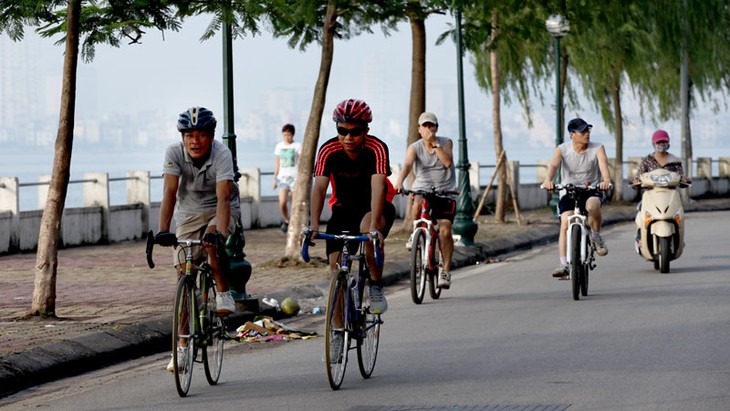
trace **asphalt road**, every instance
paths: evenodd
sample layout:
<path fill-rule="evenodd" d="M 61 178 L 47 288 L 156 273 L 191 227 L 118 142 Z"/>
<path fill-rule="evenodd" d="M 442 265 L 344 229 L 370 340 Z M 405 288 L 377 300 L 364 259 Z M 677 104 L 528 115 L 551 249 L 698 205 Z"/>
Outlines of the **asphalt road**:
<path fill-rule="evenodd" d="M 437 302 L 427 296 L 422 306 L 412 304 L 406 283 L 387 288 L 390 308 L 384 319 L 378 362 L 371 380 L 363 380 L 358 374 L 356 356 L 353 350 L 342 390 L 333 393 L 327 383 L 322 359 L 324 338 L 286 343 L 229 344 L 220 385 L 208 387 L 201 366 L 195 373 L 189 398 L 179 399 L 171 375 L 164 370 L 168 355 L 148 357 L 77 377 L 41 386 L 0 401 L 2 409 L 107 410 L 148 409 L 164 410 L 237 409 L 411 410 L 554 409 L 587 410 L 730 410 L 730 258 L 727 231 L 730 212 L 688 214 L 685 255 L 673 262 L 670 274 L 660 274 L 633 252 L 631 223 L 612 227 L 603 233 L 610 252 L 592 273 L 589 296 L 573 302 L 569 283 L 551 278 L 550 272 L 557 262 L 556 244 L 508 257 L 503 263 L 473 266 L 453 272 L 454 284 Z M 291 326 L 322 331 L 322 316 L 300 319 Z"/>

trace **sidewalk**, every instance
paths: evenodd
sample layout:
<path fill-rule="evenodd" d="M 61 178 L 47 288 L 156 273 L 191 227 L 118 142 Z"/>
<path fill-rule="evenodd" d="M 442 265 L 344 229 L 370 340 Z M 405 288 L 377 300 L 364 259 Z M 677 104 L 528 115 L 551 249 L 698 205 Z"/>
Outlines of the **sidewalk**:
<path fill-rule="evenodd" d="M 20 320 L 30 308 L 33 290 L 35 254 L 0 256 L 0 398 L 34 385 L 99 368 L 118 362 L 169 350 L 171 321 L 170 316 L 176 277 L 171 269 L 171 249 L 155 248 L 156 269 L 148 269 L 145 258 L 143 241 L 107 245 L 82 247 L 60 250 L 57 283 L 56 313 L 61 320 Z M 313 306 L 324 306 L 324 296 L 328 285 L 327 271 L 322 264 L 296 267 L 278 267 L 276 261 L 284 252 L 285 234 L 277 229 L 247 230 L 246 258 L 255 266 L 246 290 L 256 298 L 271 297 L 281 300 L 288 295 L 297 298 L 303 307 L 300 316 L 311 315 Z M 494 223 L 492 215 L 480 217 L 475 247 L 457 247 L 454 257 L 455 268 L 492 260 L 506 253 L 556 241 L 558 234 L 558 225 L 547 208 L 522 213 L 522 225 L 516 224 L 514 214 L 508 213 L 506 224 Z M 386 241 L 386 266 L 383 279 L 389 284 L 407 278 L 409 269 L 408 254 L 404 246 L 408 233 L 397 231 L 400 221 L 396 221 L 393 231 Z M 604 226 L 634 219 L 636 205 L 606 205 L 604 209 Z M 697 201 L 687 207 L 687 211 L 730 210 L 730 198 Z M 237 312 L 230 321 L 235 324 L 249 319 L 255 314 L 248 312 Z M 324 243 L 310 250 L 313 256 L 324 257 Z"/>

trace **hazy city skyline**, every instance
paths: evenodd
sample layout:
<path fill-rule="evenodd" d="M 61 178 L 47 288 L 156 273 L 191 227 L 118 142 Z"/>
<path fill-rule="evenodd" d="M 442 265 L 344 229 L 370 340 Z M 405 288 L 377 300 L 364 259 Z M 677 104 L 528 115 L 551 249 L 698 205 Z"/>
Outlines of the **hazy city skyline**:
<path fill-rule="evenodd" d="M 148 31 L 140 45 L 124 45 L 120 48 L 98 46 L 94 62 L 80 65 L 77 98 L 77 142 L 94 144 L 104 141 L 133 147 L 165 144 L 175 137 L 174 123 L 177 113 L 192 105 L 207 105 L 222 121 L 222 64 L 220 35 L 202 44 L 198 39 L 210 19 L 201 17 L 186 21 L 180 33 Z M 306 125 L 320 58 L 320 47 L 314 43 L 304 52 L 287 47 L 286 39 L 275 39 L 266 31 L 259 36 L 234 40 L 235 125 L 239 141 L 272 146 L 279 140 L 279 127 L 286 122 L 294 122 L 300 139 Z M 391 143 L 404 141 L 408 123 L 407 114 L 410 85 L 410 29 L 406 23 L 389 37 L 384 37 L 376 28 L 374 33 L 335 43 L 334 59 L 320 139 L 330 136 L 329 110 L 336 102 L 349 97 L 364 98 L 373 108 L 375 115 L 371 130 Z M 17 142 L 30 141 L 37 145 L 52 146 L 56 134 L 63 48 L 52 44 L 56 39 L 41 39 L 30 28 L 23 43 L 12 43 L 5 34 L 0 40 L 3 107 L 0 111 L 1 127 L 20 123 L 20 131 L 33 126 L 43 130 L 32 137 L 0 134 L 0 140 Z M 453 21 L 452 16 L 437 16 L 427 19 L 427 110 L 436 112 L 442 124 L 441 133 L 457 139 L 458 131 L 455 46 L 450 40 L 436 47 L 435 40 Z M 533 129 L 528 129 L 518 105 L 503 106 L 502 126 L 506 149 L 516 148 L 550 149 L 555 141 L 555 116 L 551 88 L 544 89 L 545 104 L 533 103 Z M 467 132 L 470 144 L 486 145 L 486 150 L 493 150 L 491 108 L 491 97 L 477 86 L 468 55 L 464 62 Z M 702 107 L 694 113 L 692 127 L 695 146 L 727 148 L 718 134 L 727 127 L 724 113 L 712 114 L 708 108 Z M 650 147 L 646 142 L 656 126 L 640 120 L 638 104 L 624 92 L 624 112 L 628 122 L 625 128 L 625 147 Z M 612 148 L 613 139 L 588 101 L 583 99 L 581 112 L 568 112 L 565 117 L 580 115 L 595 125 L 594 138 Z M 678 139 L 679 127 L 676 121 L 658 125 Z M 403 153 L 393 153 L 397 160 Z"/>

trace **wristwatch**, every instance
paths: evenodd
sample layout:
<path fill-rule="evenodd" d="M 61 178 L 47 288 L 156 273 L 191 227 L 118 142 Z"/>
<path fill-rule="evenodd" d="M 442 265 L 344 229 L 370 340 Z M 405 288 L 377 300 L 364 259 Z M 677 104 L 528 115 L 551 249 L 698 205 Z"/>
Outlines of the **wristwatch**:
<path fill-rule="evenodd" d="M 432 148 L 439 148 L 442 146 L 438 143 L 434 144 L 432 144 Z"/>

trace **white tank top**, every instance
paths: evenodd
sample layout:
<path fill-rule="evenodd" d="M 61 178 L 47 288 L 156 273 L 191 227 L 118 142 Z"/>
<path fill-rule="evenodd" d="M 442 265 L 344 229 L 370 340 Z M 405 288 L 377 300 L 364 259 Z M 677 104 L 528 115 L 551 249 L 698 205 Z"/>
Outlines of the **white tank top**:
<path fill-rule="evenodd" d="M 580 154 L 573 149 L 572 140 L 564 143 L 559 146 L 562 155 L 561 174 L 561 184 L 576 184 L 583 185 L 587 183 L 597 184 L 602 181 L 597 157 L 597 153 L 602 145 L 594 142 L 589 142 L 587 149 Z"/>

